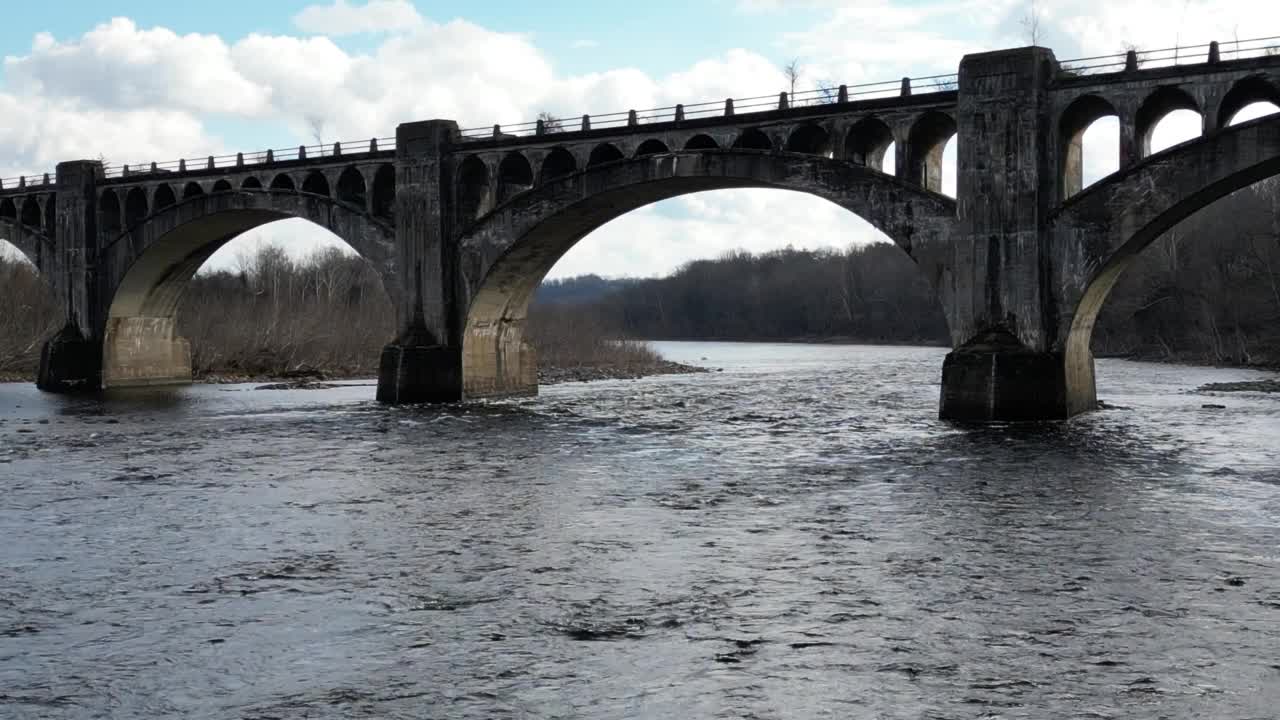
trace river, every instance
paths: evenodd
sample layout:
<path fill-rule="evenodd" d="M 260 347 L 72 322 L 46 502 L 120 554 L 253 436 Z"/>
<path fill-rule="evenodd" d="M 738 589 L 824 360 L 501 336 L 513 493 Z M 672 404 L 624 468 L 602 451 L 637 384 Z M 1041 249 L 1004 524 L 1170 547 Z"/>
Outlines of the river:
<path fill-rule="evenodd" d="M 366 382 L 320 391 L 254 391 L 251 386 L 200 386 L 97 400 L 43 395 L 27 385 L 0 385 L 0 718 L 99 718 L 1275 718 L 1280 691 L 1280 395 L 1196 393 L 1202 383 L 1263 377 L 1264 373 L 1099 360 L 1099 397 L 1117 407 L 1062 423 L 960 427 L 936 420 L 942 350 L 927 348 L 657 342 L 668 359 L 722 368 L 720 373 L 548 386 L 538 398 L 440 408 L 380 407 Z"/>

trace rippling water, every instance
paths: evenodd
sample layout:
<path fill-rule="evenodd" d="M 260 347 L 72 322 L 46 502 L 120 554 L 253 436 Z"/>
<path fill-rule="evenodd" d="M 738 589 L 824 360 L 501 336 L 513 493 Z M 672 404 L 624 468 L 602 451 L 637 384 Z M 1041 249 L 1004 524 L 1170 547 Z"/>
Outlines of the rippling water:
<path fill-rule="evenodd" d="M 723 368 L 721 373 L 549 387 L 538 399 L 447 408 L 389 408 L 372 403 L 373 387 L 274 392 L 204 386 L 97 401 L 42 395 L 25 385 L 0 385 L 0 718 L 227 718 L 1275 718 L 1280 694 L 1280 396 L 1194 393 L 1203 382 L 1248 378 L 1260 373 L 1099 361 L 1099 397 L 1119 407 L 1061 424 L 962 428 L 935 419 L 942 351 L 937 349 L 661 343 L 667 357 Z"/>

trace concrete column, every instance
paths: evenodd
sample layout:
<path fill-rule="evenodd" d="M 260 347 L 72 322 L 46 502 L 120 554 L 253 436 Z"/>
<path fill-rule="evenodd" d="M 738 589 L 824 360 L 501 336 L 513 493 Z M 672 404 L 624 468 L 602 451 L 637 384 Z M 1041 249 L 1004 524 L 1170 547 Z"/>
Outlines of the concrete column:
<path fill-rule="evenodd" d="M 460 332 L 455 326 L 460 301 L 456 292 L 457 254 L 452 231 L 454 170 L 449 151 L 460 138 L 457 123 L 445 119 L 403 124 L 397 128 L 396 171 L 396 228 L 401 286 L 406 292 L 398 310 L 399 336 L 382 352 L 377 397 L 379 401 L 391 403 L 450 402 L 462 399 L 462 382 Z"/>
<path fill-rule="evenodd" d="M 1137 130 L 1136 109 L 1125 108 L 1120 110 L 1119 125 L 1119 169 L 1123 170 L 1140 161 L 1143 156 L 1143 152 Z"/>
<path fill-rule="evenodd" d="M 95 161 L 72 161 L 58 164 L 56 170 L 56 217 L 51 239 L 54 247 L 48 266 L 42 269 L 65 304 L 67 317 L 62 329 L 43 346 L 37 385 L 40 389 L 53 392 L 95 391 L 101 388 L 102 342 L 93 331 L 107 311 L 96 304 L 97 286 L 94 268 L 98 247 L 97 214 L 97 185 L 103 174 L 102 163 Z"/>
<path fill-rule="evenodd" d="M 961 420 L 1027 420 L 1064 418 L 1094 405 L 1090 398 L 1068 397 L 1068 360 L 1056 346 L 1058 321 L 1051 279 L 1054 259 L 1048 230 L 1049 210 L 1055 205 L 1057 186 L 1053 174 L 1060 165 L 1050 127 L 1048 87 L 1058 68 L 1051 51 L 1043 48 L 1024 48 L 966 56 L 961 63 L 959 80 L 957 181 L 958 231 L 952 250 L 953 283 L 940 289 L 956 349 L 944 361 L 940 409 L 942 418 Z M 1079 395 L 1079 382 L 1070 385 Z M 1088 358 L 1090 380 L 1093 359 Z"/>

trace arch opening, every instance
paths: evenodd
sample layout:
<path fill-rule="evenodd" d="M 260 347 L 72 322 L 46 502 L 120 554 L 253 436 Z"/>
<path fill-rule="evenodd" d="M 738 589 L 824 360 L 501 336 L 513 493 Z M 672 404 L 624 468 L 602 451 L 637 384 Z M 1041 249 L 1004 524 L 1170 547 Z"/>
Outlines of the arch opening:
<path fill-rule="evenodd" d="M 819 217 L 851 220 L 861 189 L 891 181 L 841 163 L 814 157 L 798 167 L 795 157 L 726 152 L 710 159 L 697 153 L 659 164 L 657 177 L 647 161 L 599 168 L 514 201 L 471 229 L 464 240 L 463 273 L 473 288 L 462 332 L 464 396 L 475 397 L 525 393 L 535 390 L 539 350 L 531 333 L 530 308 L 542 282 L 554 268 L 571 267 L 556 274 L 589 271 L 576 260 L 572 248 L 590 246 L 579 242 L 594 233 L 615 233 L 632 255 L 617 264 L 629 274 L 637 273 L 649 251 L 636 255 L 635 237 L 645 236 L 644 248 L 660 245 L 652 240 L 669 237 L 675 247 L 687 246 L 687 238 L 706 234 L 707 223 L 681 219 L 691 209 L 707 209 L 709 195 L 734 195 L 736 200 L 708 214 L 726 227 L 727 247 L 736 247 L 748 233 L 779 246 L 800 227 Z M 805 262 L 815 272 L 824 267 L 834 274 L 812 283 L 805 278 L 790 286 L 797 292 L 821 292 L 827 309 L 851 323 L 848 307 L 837 299 L 842 287 L 848 300 L 856 286 L 837 281 L 845 257 L 825 250 L 790 250 L 787 261 Z M 874 226 L 855 219 L 859 232 L 806 232 L 806 238 L 886 237 Z M 932 290 L 928 273 L 919 273 L 901 247 L 879 248 L 905 262 L 915 280 Z M 565 207 L 554 211 L 545 207 L 548 197 L 573 197 Z M 918 207 L 916 218 L 921 227 L 931 226 L 932 211 Z M 928 199 L 944 208 L 948 224 L 954 220 L 954 205 Z M 741 285 L 736 280 L 695 286 L 711 289 Z M 679 168 L 692 175 L 665 179 L 661 174 Z M 934 298 L 931 317 L 940 318 L 943 311 Z M 663 211 L 663 202 L 683 206 L 683 210 Z M 947 339 L 946 320 L 936 338 Z M 827 320 L 806 316 L 816 327 Z M 670 218 L 669 231 L 655 230 Z"/>
<path fill-rule="evenodd" d="M 892 162 L 892 155 L 889 151 L 895 147 L 891 130 L 885 122 L 877 118 L 866 118 L 854 124 L 846 134 L 845 149 L 845 160 L 883 172 L 892 174 L 892 170 L 886 170 L 886 156 Z"/>
<path fill-rule="evenodd" d="M 1060 198 L 1064 200 L 1073 196 L 1102 177 L 1115 171 L 1119 165 L 1119 114 L 1111 103 L 1096 95 L 1089 95 L 1076 99 L 1059 118 Z"/>
<path fill-rule="evenodd" d="M 193 181 L 186 184 L 183 191 L 183 200 L 199 196 L 204 194 L 204 191 L 202 187 L 199 183 Z"/>
<path fill-rule="evenodd" d="M 244 179 L 241 184 L 241 189 L 247 190 L 262 189 L 262 182 L 256 177 L 251 176 Z"/>
<path fill-rule="evenodd" d="M 1179 143 L 1200 136 L 1203 128 L 1201 109 L 1193 97 L 1182 89 L 1170 85 L 1154 91 L 1140 106 L 1136 118 L 1135 130 L 1140 159 Z"/>
<path fill-rule="evenodd" d="M 99 222 L 107 238 L 113 238 L 119 236 L 123 229 L 121 221 L 121 207 L 117 194 L 112 190 L 108 189 L 103 192 L 99 199 Z"/>
<path fill-rule="evenodd" d="M 1259 76 L 1250 76 L 1239 81 L 1228 92 L 1220 103 L 1216 125 L 1221 128 L 1280 111 L 1280 89 L 1267 78 Z"/>
<path fill-rule="evenodd" d="M 291 176 L 287 174 L 283 173 L 273 177 L 270 186 L 270 190 L 294 191 L 296 186 Z"/>
<path fill-rule="evenodd" d="M 212 192 L 215 193 L 232 192 L 233 187 L 229 181 L 225 179 L 219 179 L 212 187 Z"/>
<path fill-rule="evenodd" d="M 828 130 L 818 125 L 811 124 L 800 126 L 791 132 L 784 147 L 784 151 L 810 154 L 825 157 L 832 157 L 832 144 Z"/>
<path fill-rule="evenodd" d="M 133 242 L 114 243 L 105 250 L 105 265 L 118 275 L 107 280 L 114 290 L 103 328 L 103 386 L 116 387 L 190 382 L 194 374 L 221 373 L 256 376 L 315 370 L 331 375 L 373 372 L 381 346 L 394 335 L 394 311 L 385 296 L 395 296 L 393 230 L 373 223 L 363 209 L 282 191 L 199 196 L 153 214 L 132 230 Z M 384 292 L 367 293 L 370 277 Z"/>
<path fill-rule="evenodd" d="M 711 136 L 704 134 L 698 134 L 689 139 L 684 146 L 684 150 L 712 150 L 719 149 L 719 144 Z"/>
<path fill-rule="evenodd" d="M 172 188 L 167 184 L 161 184 L 156 188 L 152 205 L 156 210 L 160 210 L 175 204 L 177 200 Z"/>
<path fill-rule="evenodd" d="M 396 191 L 394 166 L 385 164 L 378 167 L 375 173 L 372 191 L 373 198 L 372 211 L 375 217 L 390 220 L 394 220 L 395 196 Z"/>
<path fill-rule="evenodd" d="M 131 229 L 138 225 L 149 213 L 149 209 L 146 194 L 141 188 L 135 187 L 127 192 L 125 202 L 125 229 Z"/>
<path fill-rule="evenodd" d="M 905 179 L 933 192 L 942 192 L 944 188 L 944 154 L 950 141 L 955 137 L 957 130 L 955 120 L 947 114 L 936 111 L 930 111 L 917 120 L 911 128 L 907 145 L 907 161 Z"/>
<path fill-rule="evenodd" d="M 499 166 L 498 202 L 503 203 L 518 194 L 531 188 L 534 183 L 533 169 L 527 158 L 520 152 L 511 152 L 504 157 Z"/>
<path fill-rule="evenodd" d="M 540 173 L 540 182 L 545 183 L 551 180 L 568 175 L 576 171 L 577 163 L 573 155 L 567 150 L 561 147 L 557 147 L 551 151 L 543 161 Z"/>
<path fill-rule="evenodd" d="M 363 175 L 356 167 L 348 167 L 340 174 L 337 185 L 337 199 L 341 202 L 346 203 L 362 210 L 366 207 L 367 201 L 366 183 Z"/>
<path fill-rule="evenodd" d="M 744 130 L 736 139 L 731 147 L 737 149 L 764 150 L 773 150 L 774 146 L 772 140 L 762 131 L 755 128 Z"/>
<path fill-rule="evenodd" d="M 659 140 L 650 138 L 640 144 L 636 151 L 635 156 L 640 157 L 668 153 L 670 151 L 667 145 Z"/>
<path fill-rule="evenodd" d="M 603 143 L 593 148 L 589 156 L 587 167 L 592 167 L 603 164 L 624 160 L 626 156 L 617 147 L 609 143 Z"/>
<path fill-rule="evenodd" d="M 330 186 L 328 180 L 322 172 L 318 171 L 311 171 L 304 179 L 301 192 L 317 195 L 330 196 Z"/>
<path fill-rule="evenodd" d="M 459 220 L 465 223 L 474 220 L 490 209 L 490 188 L 488 168 L 482 160 L 474 155 L 464 160 L 458 169 L 455 194 L 457 201 L 457 211 Z"/>
<path fill-rule="evenodd" d="M 29 196 L 23 201 L 20 220 L 21 224 L 30 229 L 39 231 L 43 226 L 43 219 L 39 203 L 35 197 Z"/>
<path fill-rule="evenodd" d="M 0 220 L 7 220 L 11 222 L 16 222 L 18 216 L 16 206 L 12 199 L 8 198 L 0 198 Z"/>

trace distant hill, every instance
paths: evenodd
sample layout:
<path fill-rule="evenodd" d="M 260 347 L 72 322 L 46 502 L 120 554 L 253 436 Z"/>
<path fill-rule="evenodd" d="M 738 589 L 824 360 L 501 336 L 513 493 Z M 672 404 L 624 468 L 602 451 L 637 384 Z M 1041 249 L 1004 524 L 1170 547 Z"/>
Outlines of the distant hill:
<path fill-rule="evenodd" d="M 604 278 L 594 274 L 545 281 L 541 284 L 534 297 L 534 304 L 549 304 L 553 303 L 570 304 L 584 304 L 596 302 L 619 291 L 636 285 L 640 280 L 628 278 Z"/>

